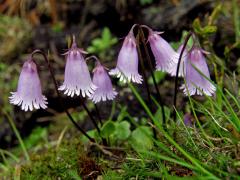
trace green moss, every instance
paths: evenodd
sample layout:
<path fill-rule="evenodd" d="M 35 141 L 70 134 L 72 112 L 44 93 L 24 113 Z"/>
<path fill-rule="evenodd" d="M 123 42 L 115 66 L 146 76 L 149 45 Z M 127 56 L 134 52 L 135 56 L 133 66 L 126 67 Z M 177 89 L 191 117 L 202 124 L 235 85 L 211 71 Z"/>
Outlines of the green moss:
<path fill-rule="evenodd" d="M 59 178 L 64 179 L 74 179 L 79 176 L 76 175 L 79 173 L 78 159 L 82 156 L 85 156 L 85 153 L 83 149 L 83 145 L 76 139 L 72 139 L 71 141 L 67 141 L 63 142 L 59 148 L 60 149 L 51 149 L 46 152 L 39 154 L 34 154 L 31 158 L 32 161 L 31 164 L 26 165 L 22 167 L 21 178 L 22 179 L 55 179 Z"/>
<path fill-rule="evenodd" d="M 21 179 L 29 179 L 27 180 L 36 179 L 50 180 L 55 179 L 81 179 L 81 177 L 86 178 L 94 179 L 102 173 L 102 168 L 93 157 L 89 155 L 84 149 L 85 145 L 80 142 L 80 138 L 77 137 L 70 140 L 64 139 L 60 146 L 57 149 L 56 147 L 48 149 L 40 153 L 36 153 L 31 155 L 31 163 L 21 166 Z"/>

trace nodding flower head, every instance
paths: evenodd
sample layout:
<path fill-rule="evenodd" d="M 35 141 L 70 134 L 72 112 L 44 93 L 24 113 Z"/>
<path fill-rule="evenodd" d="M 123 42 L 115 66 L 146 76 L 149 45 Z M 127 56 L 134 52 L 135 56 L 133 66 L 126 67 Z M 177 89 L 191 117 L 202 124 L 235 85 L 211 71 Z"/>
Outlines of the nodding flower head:
<path fill-rule="evenodd" d="M 186 66 L 185 64 L 187 60 L 188 56 L 188 51 L 186 47 L 183 52 L 180 64 L 178 75 L 179 77 L 183 77 L 186 73 Z M 176 62 L 174 62 L 170 67 L 168 72 L 172 75 L 170 76 L 176 76 L 177 66 L 178 65 L 178 61 Z M 179 57 L 182 50 L 183 46 L 184 45 L 180 45 L 177 51 L 177 52 L 179 55 Z"/>
<path fill-rule="evenodd" d="M 216 89 L 215 86 L 207 79 L 210 79 L 210 76 L 208 68 L 204 54 L 208 54 L 209 53 L 197 47 L 193 47 L 189 53 L 186 63 L 186 84 L 183 84 L 181 88 L 184 90 L 184 94 L 188 96 L 188 91 L 190 95 L 195 95 L 195 94 L 199 95 L 203 95 L 203 93 L 209 96 L 213 94 Z"/>
<path fill-rule="evenodd" d="M 160 36 L 163 32 L 160 32 L 154 31 L 150 28 L 147 26 L 143 25 L 141 26 L 147 28 L 149 33 L 148 37 L 148 41 L 150 45 L 152 52 L 155 58 L 156 64 L 156 70 L 167 72 L 169 72 L 169 70 L 173 63 L 175 63 L 178 61 L 178 57 L 179 57 L 178 53 L 174 51 L 174 50 L 169 43 Z"/>
<path fill-rule="evenodd" d="M 126 37 L 125 37 L 122 48 L 121 49 L 118 56 L 117 64 L 116 68 L 111 70 L 109 73 L 111 75 L 115 75 L 122 81 L 125 83 L 128 81 L 128 82 L 132 82 L 141 84 L 142 82 L 142 77 L 138 72 L 138 57 L 136 44 L 136 40 L 133 33 L 133 28 L 136 26 L 134 25 L 133 25 L 130 31 Z"/>
<path fill-rule="evenodd" d="M 109 76 L 106 70 L 105 71 L 105 67 L 101 65 L 99 61 L 97 60 L 96 66 L 93 71 L 94 72 L 93 77 L 93 82 L 97 87 L 96 91 L 91 95 L 90 99 L 95 103 L 97 103 L 101 101 L 112 100 L 114 99 L 117 94 L 117 92 L 113 89 L 111 81 Z"/>
<path fill-rule="evenodd" d="M 71 48 L 65 53 L 66 55 L 66 63 L 65 70 L 63 86 L 62 84 L 59 88 L 59 90 L 64 91 L 64 95 L 65 94 L 72 97 L 76 94 L 78 97 L 80 94 L 84 97 L 87 95 L 89 98 L 96 89 L 96 87 L 92 82 L 89 70 L 84 58 L 82 54 L 87 52 L 85 52 L 78 48 L 75 42 L 75 38 L 73 38 L 73 43 Z"/>
<path fill-rule="evenodd" d="M 26 111 L 30 110 L 31 112 L 34 108 L 36 109 L 43 108 L 43 109 L 47 108 L 47 99 L 42 93 L 41 85 L 36 65 L 32 59 L 28 59 L 24 64 L 19 78 L 18 83 L 17 91 L 15 92 L 11 92 L 12 95 L 9 97 L 10 101 L 10 103 L 16 105 L 20 106 L 22 110 Z"/>

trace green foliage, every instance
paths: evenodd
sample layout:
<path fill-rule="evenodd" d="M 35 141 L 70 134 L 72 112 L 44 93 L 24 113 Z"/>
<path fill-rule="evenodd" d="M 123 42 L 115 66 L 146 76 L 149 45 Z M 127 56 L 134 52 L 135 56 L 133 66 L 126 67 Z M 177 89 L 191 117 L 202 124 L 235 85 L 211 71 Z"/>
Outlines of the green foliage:
<path fill-rule="evenodd" d="M 46 128 L 38 127 L 36 128 L 32 131 L 32 132 L 29 137 L 27 137 L 24 141 L 24 143 L 27 149 L 29 149 L 35 146 L 39 143 L 40 143 L 40 141 L 46 142 L 48 135 L 47 129 Z"/>
<path fill-rule="evenodd" d="M 235 36 L 236 42 L 240 42 L 240 20 L 239 22 L 240 16 L 239 9 L 239 5 L 237 1 L 238 0 L 232 0 L 233 6 L 233 14 L 234 22 L 235 32 Z"/>
<path fill-rule="evenodd" d="M 51 26 L 53 32 L 58 33 L 63 31 L 64 25 L 62 22 L 58 22 L 54 24 L 53 24 L 52 28 Z"/>
<path fill-rule="evenodd" d="M 91 44 L 87 49 L 88 52 L 91 53 L 97 54 L 101 59 L 105 59 L 108 56 L 112 46 L 117 43 L 117 38 L 112 36 L 111 32 L 110 32 L 109 28 L 105 27 L 102 32 L 102 34 L 100 38 L 96 38 L 93 40 L 92 40 Z"/>
<path fill-rule="evenodd" d="M 194 32 L 198 34 L 200 36 L 204 38 L 206 38 L 211 35 L 215 34 L 217 30 L 217 26 L 215 25 L 216 21 L 219 17 L 219 15 L 223 8 L 222 3 L 218 3 L 220 4 L 216 5 L 214 9 L 208 18 L 205 26 L 202 26 L 199 18 L 197 18 L 194 20 L 192 25 L 193 27 Z"/>
<path fill-rule="evenodd" d="M 189 97 L 190 102 L 192 110 L 194 114 L 194 117 L 196 121 L 201 133 L 201 137 L 200 139 L 204 139 L 204 143 L 200 141 L 199 143 L 196 140 L 200 138 L 195 138 L 195 143 L 194 142 L 189 132 L 184 137 L 176 138 L 177 133 L 175 129 L 179 127 L 179 125 L 172 123 L 172 126 L 168 126 L 168 132 L 172 132 L 171 129 L 172 129 L 175 135 L 167 133 L 161 126 L 156 119 L 138 92 L 132 84 L 129 84 L 130 88 L 149 117 L 153 121 L 155 126 L 161 134 L 165 137 L 168 142 L 169 143 L 163 142 L 162 144 L 161 140 L 156 140 L 155 142 L 158 147 L 163 151 L 169 155 L 163 157 L 161 153 L 142 149 L 139 149 L 143 151 L 136 150 L 148 156 L 150 155 L 154 155 L 154 159 L 159 158 L 159 160 L 164 160 L 169 162 L 173 162 L 205 175 L 206 177 L 214 179 L 218 179 L 220 177 L 230 176 L 225 166 L 223 166 L 222 160 L 225 160 L 219 158 L 219 162 L 213 161 L 211 165 L 210 161 L 206 166 L 204 160 L 205 159 L 204 155 L 211 159 L 213 158 L 213 154 L 206 149 L 200 153 L 195 149 L 203 149 L 205 142 L 209 147 L 214 147 L 212 140 L 208 137 L 212 135 L 207 135 L 206 129 L 211 127 L 207 125 L 202 126 L 199 121 L 198 117 L 196 115 L 196 110 L 193 106 L 191 97 Z M 169 147 L 172 145 L 178 150 L 179 155 L 177 157 L 171 150 Z M 213 123 L 214 127 L 218 129 L 218 131 L 223 131 L 217 127 L 214 120 Z M 213 169 L 211 168 L 215 162 L 217 163 L 218 169 L 217 167 Z M 188 144 L 192 144 L 188 148 L 183 145 L 190 145 Z M 232 177 L 236 177 L 236 174 L 231 174 Z M 219 156 L 225 156 L 224 154 L 220 153 Z M 208 97 L 208 101 L 214 101 Z M 191 148 L 196 146 L 197 143 L 198 148 Z M 145 156 L 140 159 L 147 159 Z M 183 157 L 188 159 L 187 161 L 183 159 Z M 231 109 L 228 104 L 232 114 L 233 112 Z M 223 99 L 227 102 L 227 99 Z M 222 137 L 222 133 L 221 135 L 218 137 Z M 190 160 L 191 164 L 188 164 Z M 231 168 L 235 168 L 232 166 L 231 164 Z M 184 124 L 185 129 L 187 129 L 185 126 Z M 209 124 L 210 122 L 206 122 Z M 198 134 L 194 134 L 195 136 Z M 212 130 L 209 131 L 212 132 Z M 193 149 L 194 153 L 192 151 Z"/>
<path fill-rule="evenodd" d="M 155 114 L 154 115 L 155 119 L 157 119 L 157 120 L 162 122 L 162 118 L 163 120 L 162 116 L 162 112 L 161 108 L 159 104 L 157 104 L 158 108 Z M 165 106 L 164 105 L 165 117 L 167 120 L 170 119 L 171 112 L 170 108 L 169 108 Z"/>
<path fill-rule="evenodd" d="M 110 138 L 112 142 L 112 143 L 116 143 L 118 140 L 122 141 L 128 139 L 131 133 L 130 127 L 130 123 L 126 121 L 120 121 L 122 122 L 117 121 L 115 122 L 111 121 L 107 121 L 103 126 L 101 130 L 101 136 L 105 138 Z"/>
<path fill-rule="evenodd" d="M 121 180 L 124 178 L 119 174 L 121 173 L 111 170 L 107 170 L 109 171 L 104 172 L 103 177 L 104 180 Z"/>
<path fill-rule="evenodd" d="M 130 136 L 131 132 L 130 127 L 130 123 L 126 121 L 122 121 L 122 122 L 116 124 L 116 128 L 115 133 L 116 138 L 120 140 L 125 140 Z"/>
<path fill-rule="evenodd" d="M 164 81 L 164 79 L 166 75 L 166 73 L 164 72 L 159 71 L 155 71 L 154 74 L 156 82 L 156 83 L 160 83 L 163 79 Z M 153 85 L 154 84 L 153 79 L 152 77 L 149 77 L 148 82 L 149 84 Z"/>
<path fill-rule="evenodd" d="M 130 142 L 132 146 L 136 151 L 144 149 L 151 149 L 153 147 L 152 134 L 153 136 L 151 128 L 147 126 L 140 126 L 136 128 L 132 133 L 131 137 Z"/>
<path fill-rule="evenodd" d="M 102 137 L 106 138 L 111 136 L 114 132 L 116 128 L 115 125 L 115 123 L 111 121 L 109 121 L 105 123 L 101 130 L 101 133 Z"/>
<path fill-rule="evenodd" d="M 143 5 L 145 5 L 153 3 L 153 0 L 140 0 L 140 4 Z"/>
<path fill-rule="evenodd" d="M 109 138 L 112 144 L 117 144 L 118 141 L 122 141 L 127 140 L 130 136 L 131 135 L 130 124 L 129 122 L 124 120 L 118 121 L 112 121 L 110 120 L 105 122 L 101 129 L 101 136 L 99 134 L 96 130 L 96 129 L 91 130 L 87 132 L 88 135 L 96 140 L 97 142 L 101 142 L 101 137 L 106 138 Z M 85 137 L 82 137 L 83 141 L 86 142 L 89 140 Z"/>
<path fill-rule="evenodd" d="M 201 35 L 204 36 L 208 36 L 213 34 L 217 31 L 217 27 L 213 25 L 208 25 L 204 27 L 201 26 L 200 21 L 198 18 L 196 18 L 193 23 L 193 28 L 195 33 L 196 31 L 196 33 Z"/>

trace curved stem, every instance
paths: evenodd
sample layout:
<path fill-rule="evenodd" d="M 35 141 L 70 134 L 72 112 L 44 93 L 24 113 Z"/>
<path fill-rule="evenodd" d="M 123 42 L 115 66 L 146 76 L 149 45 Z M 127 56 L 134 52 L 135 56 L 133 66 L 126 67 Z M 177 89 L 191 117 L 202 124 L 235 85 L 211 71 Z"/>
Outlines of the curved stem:
<path fill-rule="evenodd" d="M 93 117 L 90 111 L 87 107 L 83 101 L 82 97 L 80 97 L 80 102 L 83 107 L 87 113 L 90 119 L 94 125 L 97 130 L 99 134 L 100 136 L 101 134 L 101 132 L 97 124 L 97 123 Z"/>
<path fill-rule="evenodd" d="M 90 56 L 85 59 L 86 61 L 92 58 L 93 59 L 95 59 L 97 63 L 100 63 L 99 59 L 94 55 L 92 55 Z"/>
<path fill-rule="evenodd" d="M 94 119 L 91 113 L 83 101 L 82 97 L 80 97 L 80 102 L 83 107 L 87 113 L 90 119 L 97 130 L 98 133 L 101 138 L 103 145 L 107 146 L 107 140 L 101 136 L 101 132 L 100 128 L 99 128 L 97 123 L 95 119 L 95 117 Z M 101 122 L 101 121 L 99 118 L 100 122 Z M 96 109 L 96 106 L 95 107 Z"/>
<path fill-rule="evenodd" d="M 146 25 L 140 25 L 141 28 L 145 28 L 146 29 L 150 32 L 154 31 L 149 27 Z"/>
<path fill-rule="evenodd" d="M 153 65 L 148 51 L 145 41 L 145 37 L 141 26 L 140 29 L 140 35 L 143 43 L 144 49 L 146 56 L 150 71 L 151 75 L 152 76 L 154 85 L 157 95 L 161 108 L 163 125 L 165 126 L 166 120 L 164 106 L 161 96 L 154 74 Z"/>
<path fill-rule="evenodd" d="M 177 101 L 178 85 L 178 81 L 180 65 L 182 59 L 183 53 L 186 48 L 187 44 L 189 40 L 192 35 L 192 32 L 189 32 L 186 37 L 184 42 L 183 47 L 181 50 L 180 55 L 178 61 L 176 74 L 175 81 L 174 99 L 173 102 L 174 113 L 174 117 L 173 118 L 175 122 L 176 120 L 176 113 L 175 109 L 178 109 L 176 108 L 177 104 L 176 106 Z"/>
<path fill-rule="evenodd" d="M 94 55 L 92 55 L 90 56 L 85 59 L 86 61 L 90 59 L 92 59 L 96 60 L 96 65 L 98 65 L 96 66 L 101 65 L 100 60 Z M 96 113 L 98 118 L 101 125 L 102 127 L 103 123 L 99 112 L 97 105 L 94 103 Z M 94 69 L 93 70 L 94 72 Z"/>
<path fill-rule="evenodd" d="M 49 61 L 46 55 L 43 51 L 39 50 L 34 50 L 31 55 L 33 59 L 34 54 L 41 54 L 44 58 L 44 59 L 48 66 L 48 69 L 50 73 L 52 79 L 54 83 L 54 86 L 58 96 L 60 104 L 66 114 L 70 120 L 79 131 L 87 138 L 92 142 L 95 142 L 95 140 L 88 135 L 75 121 L 69 112 L 64 106 L 63 103 L 62 98 L 58 89 L 58 85 L 54 75 L 53 70 Z"/>
<path fill-rule="evenodd" d="M 134 32 L 133 32 L 135 27 L 139 26 L 139 24 L 134 24 L 131 28 L 129 32 L 130 33 L 134 36 Z"/>

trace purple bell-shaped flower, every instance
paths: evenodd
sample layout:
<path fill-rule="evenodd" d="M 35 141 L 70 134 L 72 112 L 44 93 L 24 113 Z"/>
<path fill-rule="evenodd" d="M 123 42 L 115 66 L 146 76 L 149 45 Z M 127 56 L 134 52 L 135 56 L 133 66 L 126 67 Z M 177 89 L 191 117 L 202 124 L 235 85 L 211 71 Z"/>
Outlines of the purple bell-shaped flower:
<path fill-rule="evenodd" d="M 76 94 L 78 97 L 80 94 L 84 97 L 86 96 L 90 97 L 96 89 L 96 87 L 92 82 L 89 70 L 84 58 L 82 54 L 86 52 L 79 48 L 78 48 L 74 37 L 73 40 L 72 46 L 65 54 L 67 55 L 66 60 L 67 60 L 65 68 L 64 80 L 63 85 L 59 86 L 59 90 L 64 91 L 64 95 L 65 94 L 72 97 Z"/>
<path fill-rule="evenodd" d="M 97 87 L 97 88 L 94 93 L 90 96 L 90 99 L 95 103 L 97 103 L 101 101 L 112 100 L 116 97 L 117 93 L 113 88 L 112 85 L 111 80 L 104 66 L 102 66 L 98 59 L 96 65 L 96 66 L 93 71 L 93 82 Z"/>
<path fill-rule="evenodd" d="M 148 37 L 148 41 L 150 45 L 152 52 L 155 58 L 156 64 L 156 70 L 162 71 L 165 72 L 169 72 L 170 69 L 172 65 L 178 61 L 179 54 L 176 52 L 174 50 L 169 43 L 160 36 L 163 32 L 160 32 L 154 31 L 150 28 L 147 26 L 143 25 L 141 26 L 147 28 L 149 33 Z"/>
<path fill-rule="evenodd" d="M 37 109 L 43 108 L 43 109 L 47 108 L 47 98 L 43 95 L 42 94 L 42 90 L 36 64 L 35 63 L 31 58 L 24 63 L 18 82 L 17 92 L 11 92 L 12 95 L 9 97 L 10 101 L 10 103 L 16 105 L 20 106 L 22 110 L 26 111 L 30 110 L 31 112 L 34 108 Z"/>
<path fill-rule="evenodd" d="M 209 53 L 205 51 L 200 48 L 196 47 L 193 47 L 189 53 L 186 63 L 186 73 L 185 78 L 186 80 L 186 84 L 183 84 L 181 88 L 183 89 L 185 96 L 186 94 L 187 96 L 189 91 L 189 95 L 193 95 L 197 94 L 198 95 L 203 95 L 203 93 L 209 96 L 210 96 L 214 93 L 216 89 L 215 86 L 207 79 L 210 79 L 210 76 L 208 68 L 204 54 L 208 54 Z"/>
<path fill-rule="evenodd" d="M 111 75 L 115 75 L 122 81 L 125 83 L 128 81 L 128 82 L 132 82 L 140 84 L 142 83 L 142 77 L 138 72 L 138 56 L 136 44 L 136 40 L 134 36 L 133 29 L 136 26 L 134 25 L 133 25 L 130 31 L 126 37 L 125 37 L 122 48 L 121 49 L 118 56 L 117 64 L 116 68 L 111 70 L 109 73 Z"/>

